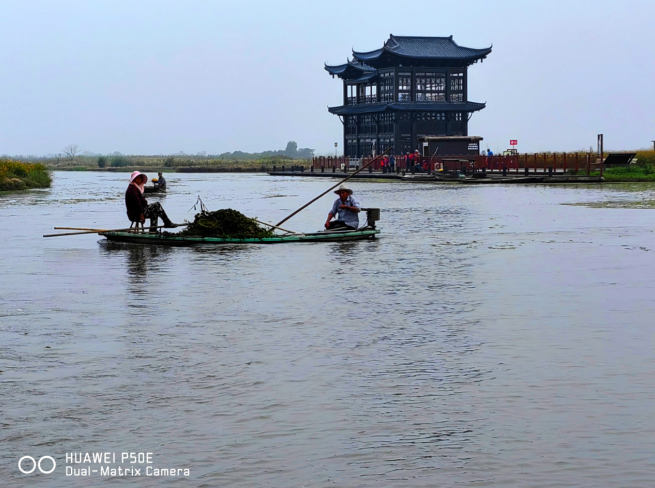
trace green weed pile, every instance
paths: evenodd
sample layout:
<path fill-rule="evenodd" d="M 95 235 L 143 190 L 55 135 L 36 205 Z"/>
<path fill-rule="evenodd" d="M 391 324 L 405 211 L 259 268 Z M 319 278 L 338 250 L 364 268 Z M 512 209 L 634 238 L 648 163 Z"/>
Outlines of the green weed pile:
<path fill-rule="evenodd" d="M 6 159 L 0 159 L 0 191 L 22 190 L 32 188 L 48 188 L 51 184 L 51 178 L 46 167 L 42 164 L 35 164 L 23 163 Z"/>
<path fill-rule="evenodd" d="M 175 234 L 176 236 L 201 237 L 233 238 L 237 239 L 254 238 L 265 238 L 274 236 L 272 230 L 267 229 L 260 226 L 254 221 L 236 210 L 230 209 L 222 209 L 215 211 L 203 211 L 195 215 L 194 221 L 182 232 Z"/>

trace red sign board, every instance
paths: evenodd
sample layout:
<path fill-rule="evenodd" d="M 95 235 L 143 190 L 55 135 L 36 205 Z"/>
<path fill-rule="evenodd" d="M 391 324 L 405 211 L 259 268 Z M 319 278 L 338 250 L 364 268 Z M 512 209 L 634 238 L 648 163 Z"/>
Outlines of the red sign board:
<path fill-rule="evenodd" d="M 517 145 L 517 140 L 510 140 L 510 145 L 514 146 Z"/>

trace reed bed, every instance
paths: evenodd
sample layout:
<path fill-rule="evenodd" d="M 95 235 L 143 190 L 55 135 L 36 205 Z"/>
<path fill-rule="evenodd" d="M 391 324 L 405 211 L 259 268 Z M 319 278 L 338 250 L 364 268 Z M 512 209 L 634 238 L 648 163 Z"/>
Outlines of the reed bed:
<path fill-rule="evenodd" d="M 73 171 L 91 171 L 95 170 L 118 171 L 165 171 L 232 172 L 263 172 L 272 170 L 274 166 L 310 164 L 307 160 L 298 159 L 294 160 L 286 157 L 270 157 L 254 159 L 228 159 L 206 156 L 178 156 L 156 155 L 152 156 L 136 155 L 109 155 L 105 156 L 78 156 L 74 159 L 48 158 L 38 160 L 51 169 Z"/>
<path fill-rule="evenodd" d="M 637 161 L 637 165 L 641 167 L 648 167 L 655 168 L 655 150 L 643 150 L 637 151 L 637 155 L 636 157 Z"/>
<path fill-rule="evenodd" d="M 51 177 L 46 166 L 40 163 L 32 164 L 19 162 L 7 159 L 0 159 L 0 191 L 7 191 L 22 190 L 34 188 L 46 188 L 51 186 Z"/>

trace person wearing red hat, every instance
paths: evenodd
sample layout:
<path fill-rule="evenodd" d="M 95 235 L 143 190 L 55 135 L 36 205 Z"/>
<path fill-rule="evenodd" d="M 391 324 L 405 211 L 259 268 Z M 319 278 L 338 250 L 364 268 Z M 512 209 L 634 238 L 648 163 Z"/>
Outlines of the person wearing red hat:
<path fill-rule="evenodd" d="M 145 183 L 147 182 L 147 176 L 137 171 L 131 173 L 130 183 L 125 194 L 125 201 L 128 217 L 131 222 L 144 223 L 146 218 L 150 219 L 150 231 L 154 233 L 157 229 L 158 219 L 161 218 L 164 223 L 164 227 L 169 228 L 175 227 L 167 215 L 160 203 L 149 204 L 144 196 Z"/>

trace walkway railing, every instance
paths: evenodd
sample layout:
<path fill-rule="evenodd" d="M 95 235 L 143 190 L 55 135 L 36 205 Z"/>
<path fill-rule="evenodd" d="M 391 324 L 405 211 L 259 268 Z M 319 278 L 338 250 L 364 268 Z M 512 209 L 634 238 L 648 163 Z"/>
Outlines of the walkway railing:
<path fill-rule="evenodd" d="M 488 156 L 476 155 L 458 155 L 427 157 L 420 156 L 411 164 L 406 163 L 406 157 L 402 155 L 395 156 L 394 172 L 412 171 L 412 165 L 415 171 L 429 172 L 442 171 L 451 171 L 474 172 L 478 171 L 526 174 L 539 173 L 558 174 L 556 173 L 588 174 L 599 169 L 599 163 L 595 154 L 587 153 L 539 153 L 529 154 Z M 373 158 L 353 159 L 346 157 L 321 156 L 312 158 L 312 166 L 314 171 L 322 172 L 339 172 L 346 171 L 365 164 Z M 392 168 L 384 167 L 382 160 L 378 160 L 369 167 L 370 172 L 390 172 Z"/>

